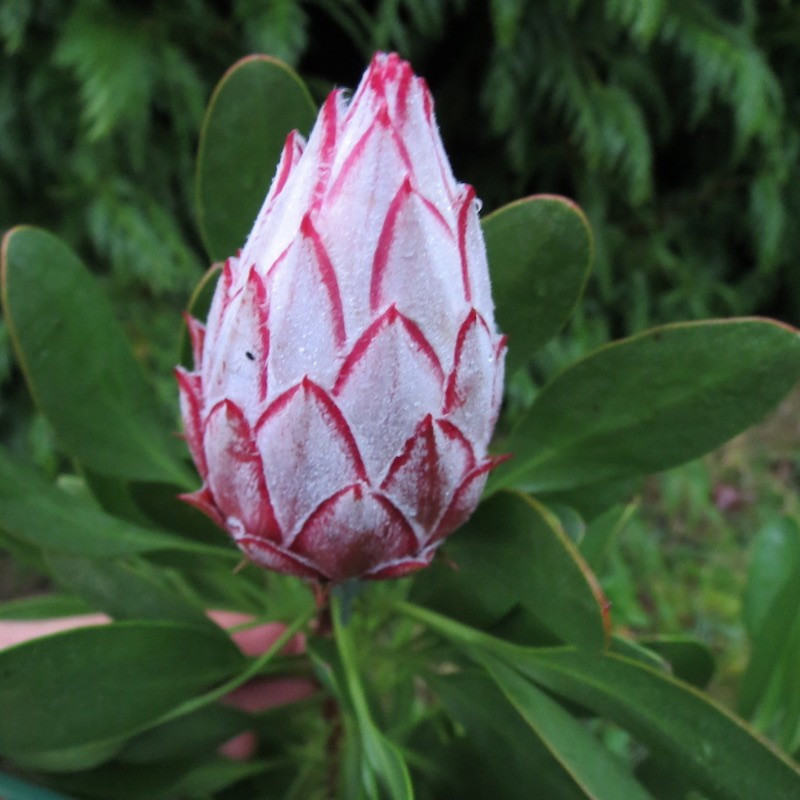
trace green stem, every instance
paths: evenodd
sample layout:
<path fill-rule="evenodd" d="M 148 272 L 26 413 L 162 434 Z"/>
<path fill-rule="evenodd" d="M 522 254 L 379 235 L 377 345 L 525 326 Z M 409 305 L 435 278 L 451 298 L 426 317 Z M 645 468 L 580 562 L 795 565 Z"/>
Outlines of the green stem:
<path fill-rule="evenodd" d="M 449 640 L 468 646 L 481 646 L 493 649 L 501 648 L 505 643 L 495 637 L 463 624 L 441 614 L 405 601 L 398 601 L 395 605 L 396 610 L 403 614 L 423 623 Z"/>
<path fill-rule="evenodd" d="M 348 627 L 342 623 L 341 599 L 334 592 L 331 599 L 331 605 L 334 634 L 345 674 L 347 687 L 356 717 L 360 726 L 371 724 L 371 718 L 365 693 L 359 678 L 353 642 Z"/>
<path fill-rule="evenodd" d="M 371 717 L 366 695 L 359 676 L 351 630 L 342 620 L 342 602 L 340 596 L 334 592 L 331 598 L 331 605 L 334 635 L 345 677 L 346 686 L 354 714 L 363 757 L 370 770 L 363 772 L 364 786 L 368 796 L 376 798 L 380 796 L 376 780 L 380 782 L 392 800 L 413 800 L 414 794 L 408 769 L 399 748 L 377 728 Z"/>

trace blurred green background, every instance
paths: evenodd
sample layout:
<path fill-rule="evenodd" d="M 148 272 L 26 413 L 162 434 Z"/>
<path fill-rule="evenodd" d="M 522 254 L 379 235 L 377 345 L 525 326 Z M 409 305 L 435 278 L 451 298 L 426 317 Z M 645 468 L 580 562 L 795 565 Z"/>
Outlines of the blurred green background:
<path fill-rule="evenodd" d="M 436 99 L 439 124 L 458 179 L 474 184 L 486 211 L 530 193 L 562 193 L 581 203 L 595 228 L 596 262 L 586 297 L 570 328 L 510 384 L 519 403 L 561 365 L 597 344 L 661 321 L 760 313 L 800 325 L 800 160 L 800 4 L 787 0 L 462 0 L 234 0 L 210 4 L 194 0 L 4 0 L 0 5 L 0 230 L 22 222 L 44 226 L 68 241 L 97 272 L 166 402 L 175 401 L 170 367 L 176 360 L 181 308 L 206 266 L 194 220 L 193 167 L 203 110 L 216 81 L 236 59 L 254 52 L 269 52 L 296 67 L 319 99 L 334 85 L 355 86 L 374 49 L 397 49 L 427 79 Z M 765 569 L 757 558 L 781 558 L 797 514 L 797 457 L 800 440 L 800 399 L 795 394 L 768 423 L 706 459 L 638 486 L 639 506 L 611 543 L 603 578 L 617 625 L 641 632 L 694 632 L 720 656 L 714 692 L 733 703 L 757 626 L 744 598 L 763 610 L 775 597 L 756 599 Z M 6 327 L 0 322 L 0 441 L 33 454 L 39 466 L 54 475 L 59 468 L 46 425 L 33 410 L 13 361 Z M 34 590 L 30 576 L 5 562 L 0 564 L 0 596 Z M 773 715 L 761 725 L 791 749 L 800 745 L 796 732 L 776 733 Z M 780 644 L 800 652 L 800 633 Z"/>

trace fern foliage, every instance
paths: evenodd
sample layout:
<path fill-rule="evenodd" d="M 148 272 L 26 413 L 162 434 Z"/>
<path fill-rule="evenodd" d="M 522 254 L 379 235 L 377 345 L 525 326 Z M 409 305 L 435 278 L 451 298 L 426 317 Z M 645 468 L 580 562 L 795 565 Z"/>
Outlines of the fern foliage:
<path fill-rule="evenodd" d="M 787 201 L 794 169 L 797 120 L 787 119 L 785 91 L 796 92 L 793 85 L 782 83 L 759 36 L 761 19 L 755 5 L 691 0 L 607 0 L 603 2 L 573 2 L 568 14 L 560 2 L 526 3 L 512 37 L 496 38 L 491 68 L 501 73 L 482 94 L 483 106 L 505 146 L 508 160 L 529 188 L 562 189 L 575 193 L 590 211 L 601 239 L 595 288 L 602 306 L 613 308 L 622 326 L 629 331 L 655 319 L 760 311 L 772 302 L 780 279 L 775 273 L 790 269 L 794 260 L 785 242 Z M 555 175 L 541 160 L 542 144 L 549 159 L 557 156 L 566 169 Z M 549 172 L 553 185 L 542 187 L 536 178 Z"/>
<path fill-rule="evenodd" d="M 800 283 L 795 266 L 800 238 L 792 219 L 800 212 L 800 93 L 797 88 L 800 12 L 794 2 L 742 0 L 246 0 L 212 4 L 196 0 L 154 0 L 120 3 L 109 0 L 5 0 L 0 6 L 0 228 L 21 222 L 45 224 L 69 240 L 109 281 L 132 332 L 160 327 L 157 317 L 167 307 L 171 316 L 205 265 L 193 221 L 192 168 L 202 110 L 215 81 L 235 59 L 254 51 L 267 51 L 297 66 L 322 93 L 333 83 L 353 85 L 373 49 L 398 49 L 428 78 L 437 99 L 439 119 L 459 176 L 476 184 L 488 210 L 522 194 L 551 191 L 572 195 L 586 208 L 595 226 L 597 262 L 586 319 L 601 332 L 634 330 L 654 321 L 712 314 L 770 312 L 800 323 Z"/>

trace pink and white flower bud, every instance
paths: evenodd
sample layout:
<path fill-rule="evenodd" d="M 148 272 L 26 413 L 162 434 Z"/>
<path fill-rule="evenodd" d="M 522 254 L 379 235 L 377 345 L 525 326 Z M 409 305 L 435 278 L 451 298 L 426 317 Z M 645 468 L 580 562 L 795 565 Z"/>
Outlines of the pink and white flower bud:
<path fill-rule="evenodd" d="M 402 575 L 429 564 L 438 545 L 474 511 L 493 461 L 486 452 L 501 401 L 505 339 L 496 331 L 485 251 L 473 188 L 456 182 L 442 146 L 427 85 L 396 54 L 377 54 L 349 103 L 341 89 L 328 96 L 307 143 L 295 132 L 289 135 L 273 183 L 242 252 L 225 263 L 205 326 L 189 319 L 196 371 L 178 370 L 183 421 L 189 448 L 205 485 L 186 498 L 225 528 L 252 561 L 280 572 L 335 581 L 358 577 L 382 578 Z"/>

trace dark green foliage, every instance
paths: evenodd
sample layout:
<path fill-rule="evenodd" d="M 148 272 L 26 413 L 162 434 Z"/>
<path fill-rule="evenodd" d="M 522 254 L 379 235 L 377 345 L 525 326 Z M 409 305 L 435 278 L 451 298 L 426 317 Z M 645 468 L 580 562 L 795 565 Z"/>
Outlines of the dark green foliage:
<path fill-rule="evenodd" d="M 714 0 L 497 1 L 459 0 L 380 0 L 374 3 L 285 0 L 236 0 L 217 6 L 190 0 L 119 4 L 103 0 L 9 0 L 0 8 L 0 38 L 4 51 L 0 82 L 0 229 L 21 222 L 43 224 L 68 240 L 95 269 L 108 273 L 111 295 L 147 359 L 162 369 L 172 361 L 177 308 L 205 265 L 193 216 L 193 161 L 203 108 L 217 79 L 235 59 L 252 52 L 267 52 L 299 67 L 324 92 L 331 81 L 353 86 L 373 49 L 399 49 L 427 76 L 437 98 L 440 123 L 458 175 L 475 184 L 489 209 L 530 192 L 555 191 L 575 197 L 588 212 L 597 236 L 596 265 L 584 318 L 609 320 L 616 334 L 637 330 L 650 322 L 717 314 L 768 312 L 797 320 L 800 286 L 791 269 L 800 247 L 791 219 L 799 212 L 797 62 L 800 16 L 790 3 Z M 0 381 L 9 377 L 4 330 L 0 329 Z"/>

